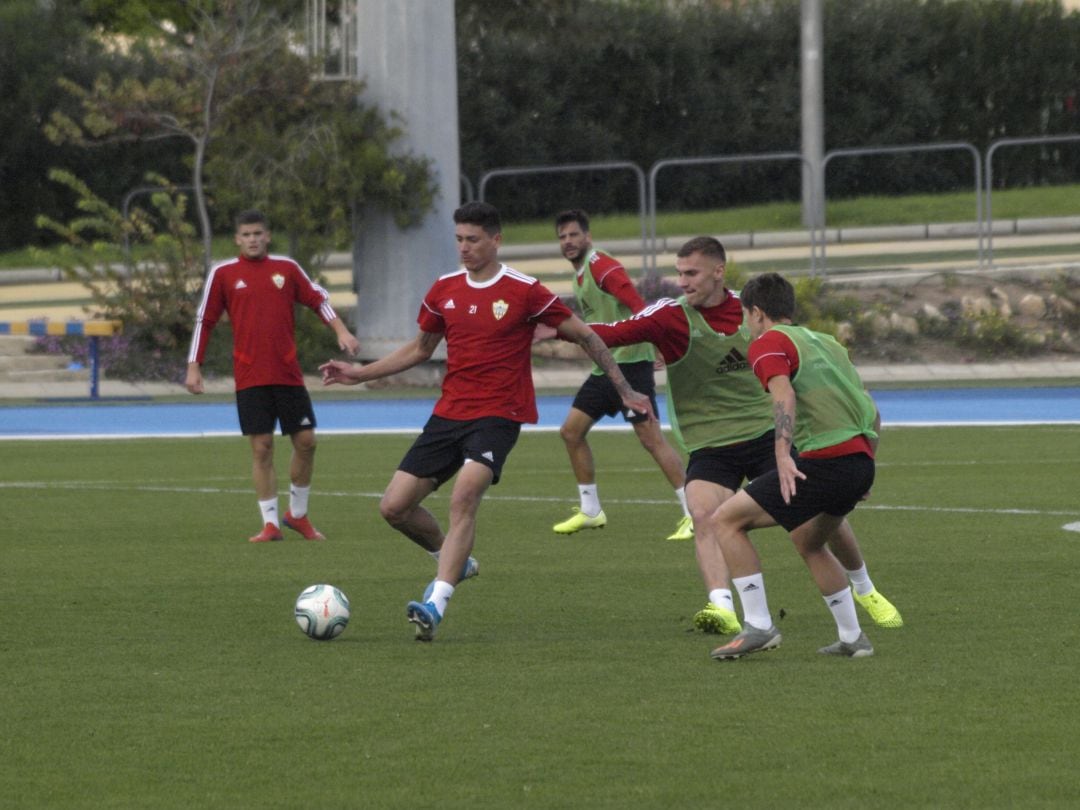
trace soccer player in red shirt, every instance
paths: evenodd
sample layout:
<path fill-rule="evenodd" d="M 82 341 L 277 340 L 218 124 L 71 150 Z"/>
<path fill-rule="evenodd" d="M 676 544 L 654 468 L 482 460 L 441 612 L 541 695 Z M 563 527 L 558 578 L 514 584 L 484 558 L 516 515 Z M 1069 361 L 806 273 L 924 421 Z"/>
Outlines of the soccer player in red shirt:
<path fill-rule="evenodd" d="M 828 547 L 848 514 L 869 492 L 875 477 L 875 456 L 880 428 L 880 414 L 843 347 L 833 337 L 792 324 L 796 299 L 792 284 L 774 272 L 752 278 L 742 289 L 741 302 L 751 339 L 748 359 L 762 386 L 769 392 L 773 406 L 776 468 L 756 478 L 726 501 L 710 520 L 744 608 L 744 631 L 711 653 L 714 659 L 731 659 L 777 647 L 782 641 L 769 612 L 760 560 L 747 534 L 751 530 L 779 524 L 786 529 L 808 568 L 836 622 L 839 640 L 818 650 L 823 654 L 850 657 L 869 657 L 874 649 L 861 629 L 843 568 Z"/>
<path fill-rule="evenodd" d="M 622 409 L 618 393 L 599 368 L 594 368 L 577 393 L 560 430 L 578 486 L 580 503 L 571 516 L 553 526 L 553 532 L 565 535 L 592 528 L 603 528 L 607 522 L 598 493 L 595 465 L 587 434 L 600 418 L 621 413 L 625 421 L 631 424 L 638 439 L 660 468 L 674 490 L 683 514 L 669 540 L 693 540 L 693 526 L 685 495 L 685 478 L 682 457 L 666 440 L 658 422 Z M 589 323 L 609 323 L 625 319 L 643 309 L 646 305 L 621 263 L 592 244 L 587 213 L 578 209 L 570 209 L 555 216 L 555 228 L 562 253 L 575 269 L 573 291 L 584 320 Z M 647 343 L 624 345 L 612 351 L 621 371 L 633 387 L 649 396 L 656 410 L 653 347 Z"/>
<path fill-rule="evenodd" d="M 189 354 L 185 385 L 193 395 L 205 391 L 201 369 L 211 334 L 221 315 L 227 313 L 233 329 L 233 357 L 237 408 L 242 433 L 249 437 L 253 458 L 253 477 L 264 529 L 249 539 L 253 542 L 283 540 L 279 521 L 276 477 L 273 461 L 273 434 L 276 423 L 291 439 L 293 450 L 290 466 L 290 507 L 282 521 L 310 541 L 325 539 L 307 517 L 316 443 L 315 436 L 316 418 L 297 357 L 295 338 L 294 303 L 310 307 L 337 335 L 339 348 L 354 356 L 360 344 L 331 307 L 327 291 L 312 281 L 295 260 L 267 253 L 272 236 L 265 215 L 250 209 L 236 218 L 235 242 L 240 249 L 240 257 L 212 266 L 205 283 Z"/>
<path fill-rule="evenodd" d="M 676 253 L 677 282 L 683 294 L 678 300 L 661 299 L 629 319 L 613 323 L 589 325 L 610 348 L 648 341 L 661 353 L 667 367 L 668 411 L 673 431 L 688 455 L 686 494 L 695 525 L 696 558 L 708 595 L 707 605 L 693 616 L 694 627 L 708 633 L 737 633 L 741 631 L 730 586 L 730 576 L 709 517 L 746 482 L 776 468 L 774 431 L 771 400 L 748 363 L 750 337 L 743 325 L 743 310 L 739 297 L 725 286 L 726 252 L 722 244 L 712 236 L 690 238 Z M 844 520 L 829 545 L 851 579 L 854 597 L 880 626 L 899 627 L 903 622 L 898 610 L 874 587 L 853 530 Z"/>
<path fill-rule="evenodd" d="M 500 263 L 501 227 L 498 211 L 489 204 L 472 201 L 454 211 L 455 237 L 463 268 L 438 278 L 423 299 L 418 319 L 420 329 L 415 338 L 384 357 L 364 366 L 333 360 L 321 366 L 324 384 L 357 384 L 396 374 L 428 360 L 442 339 L 446 340 L 446 370 L 440 397 L 429 420 L 395 472 L 380 502 L 380 514 L 392 526 L 438 559 L 438 573 L 420 601 L 408 602 L 406 613 L 420 641 L 432 640 L 458 582 L 475 575 L 479 568 L 471 553 L 475 540 L 476 514 L 486 489 L 499 481 L 503 465 L 518 437 L 522 423 L 534 423 L 538 419 L 531 370 L 531 348 L 537 324 L 553 327 L 560 336 L 578 343 L 610 377 L 626 408 L 655 416 L 648 397 L 632 389 L 601 340 L 552 293 L 536 280 Z M 455 474 L 446 534 L 421 501 Z"/>

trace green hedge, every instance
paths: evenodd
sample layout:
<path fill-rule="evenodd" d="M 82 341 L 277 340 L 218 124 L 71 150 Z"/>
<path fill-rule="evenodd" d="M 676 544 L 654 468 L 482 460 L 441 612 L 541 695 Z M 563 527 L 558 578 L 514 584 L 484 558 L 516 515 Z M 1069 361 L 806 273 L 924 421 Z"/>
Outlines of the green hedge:
<path fill-rule="evenodd" d="M 503 167 L 628 160 L 646 170 L 666 158 L 800 151 L 800 1 L 709 3 L 609 0 L 492 3 L 457 0 L 462 169 L 475 183 L 485 171 Z M 826 0 L 824 7 L 825 149 L 967 141 L 982 151 L 997 138 L 1080 132 L 1080 15 L 1048 0 Z M 669 170 L 658 184 L 659 204 L 665 210 L 721 207 L 799 198 L 801 184 L 798 162 L 737 168 Z M 830 196 L 965 190 L 974 186 L 971 155 L 958 153 L 832 161 L 827 179 Z M 543 216 L 573 203 L 598 211 L 636 210 L 637 192 L 630 173 L 595 173 L 492 180 L 485 197 L 515 219 Z M 995 162 L 995 182 L 1011 187 L 1077 180 L 1080 145 L 1048 149 L 1014 149 Z"/>

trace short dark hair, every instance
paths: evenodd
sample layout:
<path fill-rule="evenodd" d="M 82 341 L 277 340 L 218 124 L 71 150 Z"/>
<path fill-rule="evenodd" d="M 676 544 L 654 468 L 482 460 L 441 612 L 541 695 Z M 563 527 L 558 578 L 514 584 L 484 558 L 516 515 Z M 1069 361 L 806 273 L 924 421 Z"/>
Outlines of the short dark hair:
<path fill-rule="evenodd" d="M 243 225 L 261 224 L 269 231 L 269 223 L 267 217 L 259 209 L 246 209 L 235 216 L 235 226 L 238 230 Z"/>
<path fill-rule="evenodd" d="M 567 209 L 556 215 L 555 222 L 555 229 L 557 234 L 563 225 L 573 222 L 579 225 L 582 231 L 588 233 L 590 230 L 589 218 L 585 211 L 578 209 Z"/>
<path fill-rule="evenodd" d="M 771 321 L 793 320 L 796 303 L 794 287 L 785 278 L 774 272 L 768 272 L 751 278 L 740 290 L 739 295 L 743 308 L 748 310 L 757 306 Z"/>
<path fill-rule="evenodd" d="M 455 224 L 469 224 L 481 227 L 488 235 L 493 236 L 501 234 L 501 222 L 499 212 L 493 205 L 483 202 L 473 201 L 463 205 L 454 211 L 453 218 Z"/>
<path fill-rule="evenodd" d="M 676 255 L 680 258 L 685 258 L 695 253 L 701 253 L 722 263 L 726 263 L 726 252 L 721 242 L 712 236 L 699 236 L 689 240 L 681 246 Z"/>

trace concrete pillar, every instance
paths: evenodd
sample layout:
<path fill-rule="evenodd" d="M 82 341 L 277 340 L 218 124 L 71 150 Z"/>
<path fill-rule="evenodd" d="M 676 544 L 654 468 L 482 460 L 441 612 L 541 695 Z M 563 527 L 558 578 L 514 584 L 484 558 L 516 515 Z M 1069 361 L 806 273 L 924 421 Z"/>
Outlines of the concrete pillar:
<path fill-rule="evenodd" d="M 437 277 L 457 268 L 452 212 L 459 205 L 460 195 L 454 0 L 446 0 L 358 0 L 358 74 L 366 84 L 363 100 L 377 105 L 385 115 L 392 111 L 402 116 L 405 135 L 399 143 L 402 148 L 432 160 L 439 190 L 434 210 L 418 225 L 401 230 L 390 216 L 369 210 L 361 212 L 354 249 L 354 283 L 357 294 L 356 333 L 361 343 L 361 358 L 378 358 L 412 338 L 417 332 L 416 316 L 423 295 Z"/>

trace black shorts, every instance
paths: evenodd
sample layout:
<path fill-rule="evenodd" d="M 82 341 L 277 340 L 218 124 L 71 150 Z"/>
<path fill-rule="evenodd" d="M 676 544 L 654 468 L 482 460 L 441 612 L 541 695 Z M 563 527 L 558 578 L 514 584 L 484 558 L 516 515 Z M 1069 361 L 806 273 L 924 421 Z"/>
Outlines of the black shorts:
<path fill-rule="evenodd" d="M 236 401 L 241 431 L 243 435 L 273 434 L 276 423 L 280 423 L 282 435 L 292 435 L 302 430 L 316 428 L 316 419 L 308 390 L 303 386 L 269 385 L 251 387 L 236 391 Z"/>
<path fill-rule="evenodd" d="M 492 470 L 494 484 L 499 483 L 502 468 L 520 433 L 521 423 L 499 417 L 486 417 L 474 420 L 453 420 L 432 415 L 397 468 L 420 478 L 432 478 L 436 480 L 436 488 L 455 475 L 467 460 L 480 463 Z"/>
<path fill-rule="evenodd" d="M 625 421 L 632 424 L 647 421 L 647 414 L 627 413 L 617 390 L 606 374 L 599 375 L 591 374 L 578 391 L 572 404 L 573 407 L 585 413 L 595 422 L 606 416 L 614 416 L 621 412 Z M 649 397 L 655 414 L 659 415 L 655 394 L 655 379 L 652 361 L 641 361 L 633 363 L 619 364 L 619 368 L 633 389 Z"/>
<path fill-rule="evenodd" d="M 755 479 L 746 486 L 746 492 L 781 526 L 790 532 L 818 515 L 823 513 L 838 517 L 848 514 L 872 487 L 875 475 L 875 461 L 863 452 L 848 455 L 825 459 L 797 458 L 797 468 L 807 476 L 805 480 L 796 480 L 796 493 L 789 504 L 784 503 L 780 490 L 778 474 L 774 470 Z"/>
<path fill-rule="evenodd" d="M 703 448 L 690 452 L 686 474 L 686 481 L 701 480 L 722 486 L 733 491 L 738 490 L 744 480 L 752 480 L 776 468 L 774 430 L 769 430 L 760 437 L 732 445 Z"/>

